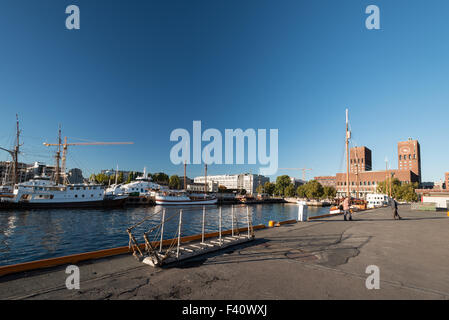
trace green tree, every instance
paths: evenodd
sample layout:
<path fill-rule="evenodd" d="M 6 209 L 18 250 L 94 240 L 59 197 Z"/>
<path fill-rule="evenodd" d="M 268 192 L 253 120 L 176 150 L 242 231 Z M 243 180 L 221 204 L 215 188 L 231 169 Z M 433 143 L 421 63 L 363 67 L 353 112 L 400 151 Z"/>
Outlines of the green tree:
<path fill-rule="evenodd" d="M 264 185 L 264 192 L 270 195 L 273 195 L 275 190 L 275 184 L 270 182 L 266 182 Z"/>
<path fill-rule="evenodd" d="M 284 193 L 284 195 L 288 197 L 294 197 L 296 194 L 295 189 L 293 184 L 289 184 L 286 188 L 285 186 Z"/>
<path fill-rule="evenodd" d="M 323 195 L 323 187 L 319 182 L 315 180 L 311 180 L 305 184 L 305 189 L 306 197 L 310 199 L 318 199 L 322 197 Z"/>
<path fill-rule="evenodd" d="M 323 189 L 323 193 L 322 198 L 327 199 L 332 199 L 336 197 L 336 189 L 334 187 L 330 186 L 324 186 Z"/>
<path fill-rule="evenodd" d="M 281 196 L 285 196 L 285 190 L 290 184 L 291 186 L 291 180 L 289 176 L 287 175 L 281 175 L 283 176 L 278 176 L 276 180 L 275 193 L 276 194 Z"/>
<path fill-rule="evenodd" d="M 297 188 L 296 192 L 297 196 L 301 198 L 306 198 L 306 190 L 305 185 L 301 185 Z"/>
<path fill-rule="evenodd" d="M 181 189 L 181 182 L 178 175 L 172 175 L 169 179 L 169 187 L 172 189 Z"/>
<path fill-rule="evenodd" d="M 153 179 L 156 183 L 163 184 L 168 184 L 169 182 L 169 176 L 166 174 L 162 172 L 157 173 L 153 174 Z"/>
<path fill-rule="evenodd" d="M 256 189 L 256 191 L 259 195 L 260 194 L 264 193 L 264 189 L 263 185 L 259 185 Z"/>

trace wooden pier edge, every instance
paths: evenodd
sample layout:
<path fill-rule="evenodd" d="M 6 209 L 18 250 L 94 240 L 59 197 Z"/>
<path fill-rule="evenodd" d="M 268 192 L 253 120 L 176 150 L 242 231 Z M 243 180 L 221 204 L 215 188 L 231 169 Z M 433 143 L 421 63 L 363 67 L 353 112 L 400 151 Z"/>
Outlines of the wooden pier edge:
<path fill-rule="evenodd" d="M 115 248 L 77 254 L 54 258 L 40 260 L 4 266 L 0 266 L 0 277 L 5 275 L 28 271 L 53 267 L 68 264 L 74 264 L 83 261 L 108 257 L 128 253 L 132 251 L 128 246 L 124 246 Z M 198 235 L 186 236 L 181 238 L 181 242 L 184 243 L 202 239 L 202 234 Z M 205 238 L 217 237 L 220 233 L 214 232 L 205 234 Z M 253 227 L 254 230 L 264 229 L 266 226 L 262 224 Z M 248 227 L 238 228 L 238 232 L 244 233 L 248 231 Z M 172 243 L 173 239 L 168 239 L 163 241 L 164 246 Z M 222 231 L 222 235 L 227 235 L 232 233 L 232 230 Z M 151 243 L 159 246 L 159 240 Z M 140 244 L 141 249 L 145 248 L 145 244 Z"/>

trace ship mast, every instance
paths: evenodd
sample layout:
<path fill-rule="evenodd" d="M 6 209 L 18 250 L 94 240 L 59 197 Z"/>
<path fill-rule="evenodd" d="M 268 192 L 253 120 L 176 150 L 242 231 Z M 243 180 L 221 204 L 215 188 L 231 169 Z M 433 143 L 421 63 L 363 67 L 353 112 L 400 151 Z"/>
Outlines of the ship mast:
<path fill-rule="evenodd" d="M 205 195 L 204 193 L 204 198 L 206 198 L 207 192 L 207 164 L 205 164 L 205 180 L 204 189 Z"/>
<path fill-rule="evenodd" d="M 12 183 L 14 187 L 18 182 L 19 184 L 19 172 L 18 155 L 20 152 L 19 150 L 21 145 L 20 144 L 20 132 L 18 116 L 16 113 L 16 143 L 14 149 L 12 150 L 7 149 L 0 147 L 0 150 L 2 150 L 7 152 L 11 155 L 13 168 L 12 169 L 13 176 Z"/>
<path fill-rule="evenodd" d="M 62 142 L 61 137 L 61 127 L 59 124 L 58 137 L 58 144 L 57 142 L 58 150 L 57 148 L 55 159 L 56 159 L 55 178 L 55 183 L 58 184 L 60 183 L 60 166 L 61 150 L 61 146 Z"/>
<path fill-rule="evenodd" d="M 350 197 L 349 174 L 349 164 L 350 160 L 349 145 L 349 140 L 351 136 L 351 132 L 349 130 L 348 110 L 347 108 L 346 110 L 346 136 L 345 140 L 346 152 L 346 158 L 347 172 L 346 176 L 347 192 L 347 197 Z"/>
<path fill-rule="evenodd" d="M 187 189 L 187 185 L 186 174 L 186 160 L 184 163 L 184 191 L 188 190 Z"/>

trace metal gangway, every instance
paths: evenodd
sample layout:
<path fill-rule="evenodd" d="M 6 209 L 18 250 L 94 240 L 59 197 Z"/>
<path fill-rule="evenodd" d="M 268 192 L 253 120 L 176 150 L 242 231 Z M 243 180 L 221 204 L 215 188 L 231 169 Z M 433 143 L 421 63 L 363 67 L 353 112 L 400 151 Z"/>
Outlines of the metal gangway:
<path fill-rule="evenodd" d="M 202 234 L 182 237 L 183 215 L 191 209 L 184 208 L 173 214 L 167 217 L 167 210 L 164 208 L 148 216 L 133 226 L 127 229 L 129 237 L 129 248 L 133 250 L 133 255 L 140 261 L 154 267 L 158 267 L 208 253 L 220 250 L 232 246 L 250 241 L 255 238 L 252 222 L 252 215 L 247 205 L 246 208 L 246 227 L 240 228 L 234 205 L 231 208 L 231 230 L 222 230 L 223 220 L 221 205 L 218 209 L 218 228 L 217 232 L 209 233 L 205 233 L 205 228 L 207 219 L 206 214 L 206 207 L 203 205 L 202 218 Z M 133 232 L 136 228 L 157 215 L 161 216 L 160 223 L 143 233 L 144 244 L 139 244 Z M 167 239 L 166 234 L 165 227 L 168 221 L 178 218 L 178 225 L 177 230 L 174 236 Z"/>

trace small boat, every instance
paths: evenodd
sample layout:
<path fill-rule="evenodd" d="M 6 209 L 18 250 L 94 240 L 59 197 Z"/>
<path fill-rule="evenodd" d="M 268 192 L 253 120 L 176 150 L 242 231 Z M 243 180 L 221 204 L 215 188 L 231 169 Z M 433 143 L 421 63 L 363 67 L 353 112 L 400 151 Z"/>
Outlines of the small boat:
<path fill-rule="evenodd" d="M 214 196 L 204 195 L 200 194 L 196 195 L 183 192 L 169 191 L 171 192 L 163 192 L 157 193 L 155 197 L 155 201 L 157 205 L 211 205 L 216 204 L 218 199 Z"/>

